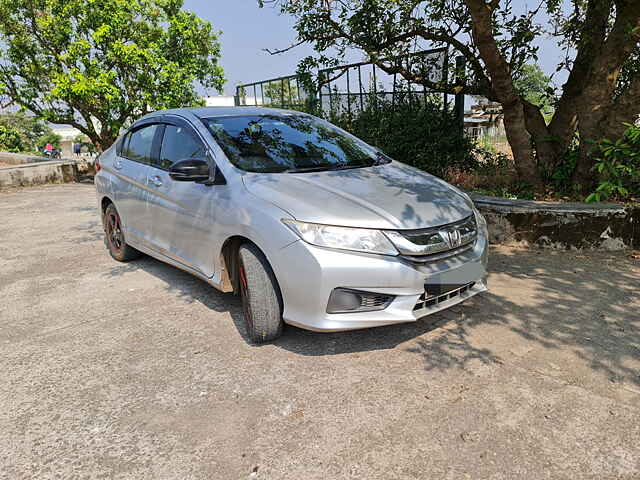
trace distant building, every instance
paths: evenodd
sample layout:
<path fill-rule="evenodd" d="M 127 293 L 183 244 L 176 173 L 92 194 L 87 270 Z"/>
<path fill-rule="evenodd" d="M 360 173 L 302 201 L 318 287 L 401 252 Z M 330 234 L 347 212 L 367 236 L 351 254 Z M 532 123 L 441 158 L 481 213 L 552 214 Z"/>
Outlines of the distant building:
<path fill-rule="evenodd" d="M 211 97 L 206 97 L 205 102 L 206 106 L 210 107 L 223 106 L 227 107 L 230 106 L 235 106 L 236 97 L 232 96 L 213 96 Z M 252 96 L 244 96 L 239 99 L 240 105 L 258 106 L 263 104 L 263 100 L 260 96 L 256 97 Z"/>
<path fill-rule="evenodd" d="M 54 132 L 61 137 L 60 148 L 62 157 L 69 157 L 73 156 L 73 147 L 74 139 L 82 133 L 77 129 L 73 127 L 66 125 L 61 125 L 51 124 L 50 126 Z"/>
<path fill-rule="evenodd" d="M 224 106 L 235 106 L 235 96 L 213 96 L 205 98 L 205 103 L 207 107 Z"/>
<path fill-rule="evenodd" d="M 502 107 L 499 103 L 484 103 L 471 106 L 470 110 L 465 110 L 464 121 L 464 128 L 466 136 L 473 138 L 482 138 L 484 137 L 495 138 L 505 137 L 504 122 L 504 117 Z"/>

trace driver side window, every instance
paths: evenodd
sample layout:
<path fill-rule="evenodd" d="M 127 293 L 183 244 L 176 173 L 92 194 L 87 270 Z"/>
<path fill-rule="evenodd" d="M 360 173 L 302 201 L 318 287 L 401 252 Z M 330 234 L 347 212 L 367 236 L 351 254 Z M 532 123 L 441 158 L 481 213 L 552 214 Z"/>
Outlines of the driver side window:
<path fill-rule="evenodd" d="M 170 125 L 166 125 L 161 148 L 159 166 L 160 168 L 167 169 L 176 162 L 181 160 L 198 158 L 203 159 L 207 158 L 207 151 L 205 145 L 198 139 L 193 134 L 188 128 L 179 126 Z"/>

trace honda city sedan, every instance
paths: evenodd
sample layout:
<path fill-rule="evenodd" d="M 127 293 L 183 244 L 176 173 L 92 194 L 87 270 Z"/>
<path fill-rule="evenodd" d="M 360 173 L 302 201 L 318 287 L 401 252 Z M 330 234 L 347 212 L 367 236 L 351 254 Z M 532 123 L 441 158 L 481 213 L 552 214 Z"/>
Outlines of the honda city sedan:
<path fill-rule="evenodd" d="M 333 332 L 409 322 L 452 306 L 486 290 L 487 224 L 466 194 L 438 178 L 389 158 L 381 151 L 322 119 L 301 112 L 255 107 L 177 109 L 157 112 L 141 118 L 110 148 L 100 156 L 95 181 L 109 252 L 116 261 L 130 261 L 143 253 L 191 273 L 223 292 L 235 292 L 241 296 L 247 333 L 253 342 L 267 342 L 280 336 L 285 323 L 316 331 Z"/>

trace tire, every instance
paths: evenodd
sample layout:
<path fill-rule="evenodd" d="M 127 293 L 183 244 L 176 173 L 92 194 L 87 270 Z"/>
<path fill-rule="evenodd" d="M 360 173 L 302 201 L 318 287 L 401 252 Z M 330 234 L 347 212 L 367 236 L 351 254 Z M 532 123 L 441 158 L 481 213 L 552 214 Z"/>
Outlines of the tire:
<path fill-rule="evenodd" d="M 239 247 L 238 283 L 244 314 L 246 331 L 251 340 L 256 343 L 262 343 L 274 340 L 282 335 L 283 326 L 282 315 L 282 299 L 276 278 L 265 256 L 258 248 L 251 244 L 244 244 Z"/>
<path fill-rule="evenodd" d="M 113 204 L 109 204 L 105 210 L 103 217 L 103 224 L 105 232 L 105 242 L 108 250 L 112 258 L 120 262 L 128 262 L 141 256 L 141 253 L 126 243 L 123 230 L 122 230 L 120 217 L 117 210 Z"/>

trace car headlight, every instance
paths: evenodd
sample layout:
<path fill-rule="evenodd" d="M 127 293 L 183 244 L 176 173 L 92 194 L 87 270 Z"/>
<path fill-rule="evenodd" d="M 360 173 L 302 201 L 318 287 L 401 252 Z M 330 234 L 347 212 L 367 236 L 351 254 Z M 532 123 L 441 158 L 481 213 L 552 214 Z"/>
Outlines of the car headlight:
<path fill-rule="evenodd" d="M 282 219 L 282 222 L 299 236 L 303 240 L 313 245 L 330 248 L 388 255 L 397 255 L 398 251 L 389 240 L 381 231 L 369 229 L 333 226 L 295 221 L 290 219 Z"/>

